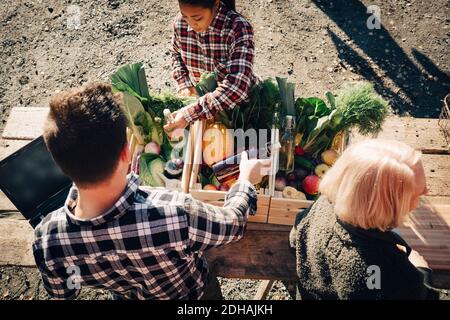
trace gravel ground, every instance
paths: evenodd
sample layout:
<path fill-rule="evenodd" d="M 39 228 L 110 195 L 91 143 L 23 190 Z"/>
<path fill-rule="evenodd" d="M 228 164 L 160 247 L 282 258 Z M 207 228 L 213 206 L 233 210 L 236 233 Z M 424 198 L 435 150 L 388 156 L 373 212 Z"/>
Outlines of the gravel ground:
<path fill-rule="evenodd" d="M 255 66 L 257 73 L 264 77 L 285 76 L 297 84 L 297 96 L 324 96 L 324 92 L 337 90 L 343 82 L 366 79 L 374 83 L 378 92 L 391 101 L 392 112 L 417 117 L 438 117 L 443 98 L 450 90 L 449 70 L 450 6 L 448 1 L 402 0 L 377 1 L 339 0 L 327 1 L 311 0 L 264 0 L 238 1 L 238 10 L 252 21 L 255 30 L 257 56 Z M 17 106 L 31 107 L 47 105 L 49 99 L 55 92 L 95 80 L 105 80 L 122 64 L 141 61 L 145 64 L 149 85 L 155 90 L 174 90 L 174 84 L 170 76 L 169 46 L 171 35 L 171 22 L 177 11 L 176 1 L 136 0 L 80 0 L 76 1 L 66 0 L 3 0 L 0 11 L 0 133 L 7 120 L 10 109 Z M 0 269 L 1 298 L 45 298 L 35 270 L 12 267 Z M 225 299 L 248 299 L 256 292 L 258 281 L 221 279 Z M 368 30 L 366 23 L 368 18 L 367 9 L 368 5 L 378 5 L 381 10 L 381 29 Z M 289 299 L 288 286 L 277 281 L 269 296 L 274 299 Z M 108 299 L 110 294 L 85 290 L 81 298 L 96 299 Z"/>
<path fill-rule="evenodd" d="M 39 272 L 36 268 L 25 268 L 14 266 L 16 267 L 0 267 L 0 300 L 9 300 L 13 299 L 20 300 L 47 300 L 49 298 L 43 287 Z M 260 281 L 235 279 L 227 279 L 219 278 L 223 295 L 225 300 L 249 300 L 253 298 L 257 291 Z M 290 300 L 295 299 L 295 287 L 294 283 L 284 283 L 280 281 L 276 281 L 273 286 L 267 297 L 268 300 Z M 111 300 L 112 296 L 110 293 L 102 290 L 83 289 L 78 298 L 80 300 Z M 450 289 L 440 289 L 440 300 L 450 300 Z"/>
<path fill-rule="evenodd" d="M 0 267 L 0 300 L 45 300 L 49 299 L 48 295 L 43 287 L 40 275 L 36 268 L 25 268 L 16 266 L 14 267 Z M 248 300 L 253 298 L 257 291 L 260 281 L 248 280 L 236 280 L 219 278 L 223 294 L 225 300 Z M 293 283 L 283 283 L 280 281 L 276 281 L 267 298 L 270 300 L 287 300 L 295 298 L 295 288 Z M 101 290 L 83 289 L 78 299 L 85 300 L 109 300 L 113 297 L 109 292 Z"/>

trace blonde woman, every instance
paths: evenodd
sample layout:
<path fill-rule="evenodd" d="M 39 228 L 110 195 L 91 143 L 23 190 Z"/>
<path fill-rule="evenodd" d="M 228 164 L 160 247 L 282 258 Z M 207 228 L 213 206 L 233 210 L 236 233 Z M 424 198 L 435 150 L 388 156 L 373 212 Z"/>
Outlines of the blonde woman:
<path fill-rule="evenodd" d="M 420 154 L 410 147 L 400 142 L 379 140 L 366 140 L 348 148 L 324 177 L 320 185 L 321 196 L 310 209 L 300 213 L 291 234 L 291 246 L 295 247 L 296 252 L 298 281 L 298 293 L 302 299 L 423 299 L 430 298 L 433 292 L 425 284 L 424 279 L 429 279 L 430 270 L 425 260 L 416 252 L 411 250 L 402 238 L 392 230 L 401 224 L 410 212 L 418 206 L 420 197 L 427 193 L 424 171 Z"/>

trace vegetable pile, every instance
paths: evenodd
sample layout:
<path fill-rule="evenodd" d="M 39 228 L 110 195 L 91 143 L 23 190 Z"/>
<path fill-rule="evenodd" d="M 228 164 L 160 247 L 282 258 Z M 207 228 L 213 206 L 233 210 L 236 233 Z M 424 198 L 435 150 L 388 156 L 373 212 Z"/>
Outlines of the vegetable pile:
<path fill-rule="evenodd" d="M 334 163 L 339 156 L 338 150 L 342 144 L 345 132 L 356 127 L 360 133 L 365 135 L 378 133 L 388 113 L 388 103 L 377 94 L 370 83 L 346 83 L 336 96 L 329 92 L 325 94 L 327 102 L 317 97 L 295 98 L 295 85 L 282 78 L 277 77 L 275 82 L 271 79 L 264 80 L 252 88 L 248 102 L 241 105 L 230 111 L 222 111 L 216 117 L 216 125 L 232 129 L 269 129 L 275 126 L 282 131 L 283 121 L 288 114 L 296 118 L 295 141 L 295 170 L 291 172 L 277 172 L 275 189 L 281 192 L 285 198 L 314 200 L 317 196 L 320 179 Z M 204 189 L 211 190 L 225 189 L 229 187 L 219 184 L 210 167 L 212 160 L 203 163 L 199 178 Z M 200 96 L 215 90 L 217 86 L 214 73 L 202 75 L 197 91 Z M 223 159 L 227 154 L 220 149 L 229 143 L 225 134 L 217 142 L 217 157 Z M 236 153 L 243 150 L 235 150 Z"/>
<path fill-rule="evenodd" d="M 137 140 L 138 146 L 133 157 L 133 171 L 139 174 L 144 184 L 155 187 L 174 186 L 173 179 L 180 179 L 184 162 L 178 155 L 183 147 L 183 142 L 174 147 L 169 142 L 167 135 L 163 129 L 163 110 L 167 108 L 173 112 L 195 101 L 195 98 L 180 98 L 170 93 L 158 93 L 150 92 L 142 62 L 123 66 L 111 76 L 112 87 L 114 92 L 121 92 L 123 96 L 122 108 L 127 118 L 129 128 Z"/>
<path fill-rule="evenodd" d="M 378 133 L 388 113 L 388 103 L 380 97 L 370 83 L 346 83 L 337 94 L 325 93 L 326 101 L 317 97 L 295 97 L 295 85 L 282 77 L 275 80 L 267 79 L 260 82 L 251 89 L 248 101 L 230 110 L 224 110 L 217 114 L 214 121 L 208 123 L 203 138 L 203 153 L 212 148 L 213 152 L 206 155 L 199 174 L 198 180 L 206 190 L 228 190 L 231 185 L 219 183 L 211 168 L 213 164 L 244 150 L 238 150 L 227 129 L 257 129 L 270 129 L 274 127 L 283 130 L 282 120 L 288 115 L 293 116 L 296 121 L 294 151 L 295 166 L 292 172 L 278 172 L 275 187 L 285 198 L 314 200 L 317 196 L 320 180 L 337 159 L 346 131 L 355 128 L 363 135 Z M 181 98 L 171 93 L 158 93 L 150 91 L 146 80 L 145 71 L 141 63 L 123 66 L 110 77 L 114 92 L 123 92 L 123 110 L 127 118 L 129 126 L 140 146 L 135 154 L 133 171 L 138 173 L 145 184 L 152 186 L 173 186 L 173 181 L 180 178 L 183 168 L 183 159 L 176 155 L 185 142 L 172 146 L 163 128 L 164 108 L 173 112 L 196 101 L 196 98 Z M 218 86 L 215 73 L 204 73 L 196 87 L 197 92 L 200 97 L 215 90 Z M 268 179 L 260 185 L 265 187 Z M 215 134 L 211 134 L 208 130 L 213 130 Z"/>
<path fill-rule="evenodd" d="M 244 150 L 237 150 L 237 146 L 234 142 L 234 138 L 227 129 L 231 129 L 236 130 L 241 129 L 245 131 L 251 129 L 257 130 L 262 129 L 271 130 L 273 123 L 273 116 L 279 107 L 280 99 L 280 92 L 277 83 L 270 79 L 266 79 L 253 87 L 250 92 L 248 102 L 235 107 L 233 110 L 223 110 L 216 115 L 214 121 L 207 123 L 203 137 L 203 164 L 199 174 L 198 181 L 201 182 L 203 189 L 208 190 L 216 190 L 225 191 L 229 189 L 233 181 L 221 184 L 219 182 L 210 167 L 215 163 Z M 215 73 L 206 73 L 201 76 L 200 82 L 196 87 L 198 95 L 201 96 L 214 91 L 218 86 Z"/>
<path fill-rule="evenodd" d="M 285 101 L 289 102 L 280 113 L 292 115 L 296 117 L 295 154 L 295 170 L 291 172 L 281 172 L 277 173 L 275 189 L 282 192 L 283 197 L 288 198 L 313 200 L 317 197 L 320 180 L 339 157 L 339 150 L 344 138 L 344 133 L 350 129 L 355 128 L 363 135 L 376 134 L 380 131 L 383 123 L 388 113 L 388 103 L 377 94 L 370 83 L 350 83 L 344 85 L 335 97 L 330 91 L 326 93 L 327 103 L 318 97 L 298 98 L 295 102 L 295 110 L 293 114 L 290 106 L 292 99 L 292 93 L 287 91 Z M 288 188 L 304 192 L 299 194 Z"/>

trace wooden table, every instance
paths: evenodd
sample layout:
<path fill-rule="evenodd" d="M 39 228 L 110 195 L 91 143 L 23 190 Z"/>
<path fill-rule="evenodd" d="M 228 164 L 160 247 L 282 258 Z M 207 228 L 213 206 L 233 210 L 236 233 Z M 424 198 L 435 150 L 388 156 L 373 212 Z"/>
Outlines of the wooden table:
<path fill-rule="evenodd" d="M 422 198 L 420 207 L 411 215 L 405 226 L 399 228 L 399 232 L 412 247 L 424 256 L 434 270 L 434 277 L 438 286 L 450 287 L 450 156 L 447 144 L 437 125 L 437 120 L 392 117 L 388 119 L 379 137 L 401 140 L 423 152 L 423 160 L 430 192 L 428 196 Z M 295 257 L 289 248 L 288 237 L 291 226 L 256 223 L 250 223 L 242 241 L 208 251 L 207 258 L 213 270 L 218 276 L 231 278 L 260 279 L 264 281 L 257 295 L 262 299 L 269 291 L 273 280 L 281 280 L 296 281 Z M 0 258 L 0 265 L 33 265 L 30 249 L 32 229 L 2 193 L 0 193 L 0 251 L 4 253 Z M 48 109 L 42 108 L 16 108 L 12 111 L 0 143 L 0 160 L 26 144 L 32 139 L 42 134 L 42 123 Z M 358 141 L 364 138 L 355 134 L 352 141 Z"/>
<path fill-rule="evenodd" d="M 413 248 L 422 254 L 434 271 L 434 285 L 450 288 L 450 156 L 448 145 L 438 127 L 436 119 L 420 119 L 392 117 L 387 120 L 378 138 L 393 139 L 403 141 L 423 153 L 422 157 L 426 174 L 429 193 L 427 197 L 422 197 L 420 207 L 411 214 L 407 222 L 397 230 Z M 295 255 L 290 251 L 288 240 L 290 226 L 269 225 L 250 223 L 243 239 L 239 242 L 222 247 L 213 249 L 208 252 L 208 259 L 213 268 L 218 275 L 224 277 L 275 280 L 290 280 L 295 281 Z M 365 138 L 355 133 L 352 138 L 352 144 Z"/>

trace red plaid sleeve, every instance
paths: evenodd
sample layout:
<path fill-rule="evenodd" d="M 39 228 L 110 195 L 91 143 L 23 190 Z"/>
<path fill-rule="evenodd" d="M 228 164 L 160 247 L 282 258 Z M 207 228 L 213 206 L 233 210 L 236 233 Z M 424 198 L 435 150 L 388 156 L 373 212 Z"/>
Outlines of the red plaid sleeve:
<path fill-rule="evenodd" d="M 234 40 L 231 46 L 229 58 L 226 65 L 226 76 L 215 91 L 207 94 L 199 99 L 198 102 L 187 107 L 183 110 L 186 121 L 189 123 L 199 119 L 211 119 L 217 113 L 224 109 L 228 111 L 248 99 L 253 77 L 253 63 L 255 54 L 253 32 L 251 24 L 241 22 L 236 24 L 233 29 L 234 33 Z"/>
<path fill-rule="evenodd" d="M 189 77 L 189 72 L 181 56 L 180 49 L 180 45 L 179 36 L 177 32 L 176 21 L 174 25 L 174 30 L 171 43 L 172 45 L 171 56 L 172 54 L 172 75 L 174 79 L 177 83 L 177 91 L 190 87 L 194 86 L 191 81 Z"/>

